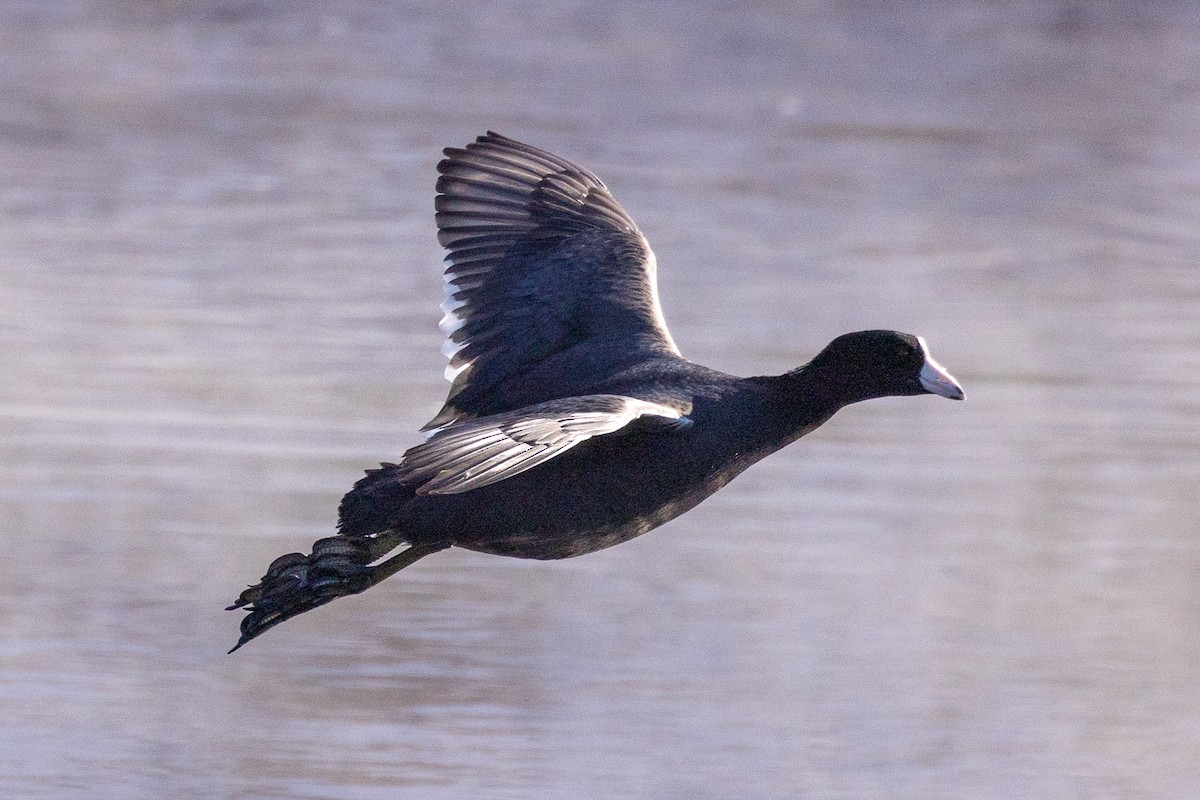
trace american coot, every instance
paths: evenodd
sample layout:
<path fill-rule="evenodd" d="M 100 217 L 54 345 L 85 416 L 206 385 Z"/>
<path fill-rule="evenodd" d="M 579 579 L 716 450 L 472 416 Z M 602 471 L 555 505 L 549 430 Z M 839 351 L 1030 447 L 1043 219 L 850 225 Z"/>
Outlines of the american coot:
<path fill-rule="evenodd" d="M 260 582 L 243 591 L 231 609 L 248 607 L 236 649 L 278 623 L 344 595 L 361 592 L 424 556 L 451 546 L 522 558 L 557 559 L 589 553 L 636 537 L 689 510 L 755 462 L 817 428 L 843 406 L 871 398 L 929 393 L 962 400 L 960 384 L 932 359 L 921 337 L 878 329 L 840 335 L 805 365 L 779 376 L 737 378 L 684 360 L 667 329 L 657 297 L 654 254 L 634 223 L 593 173 L 544 150 L 489 132 L 464 149 L 448 148 L 438 168 L 436 215 L 440 243 L 448 249 L 443 320 L 451 386 L 446 404 L 426 427 L 429 436 L 395 463 L 368 472 L 340 502 L 339 535 L 317 541 L 309 555 L 294 553 L 275 559 Z M 402 543 L 408 548 L 378 564 L 382 557 Z"/>

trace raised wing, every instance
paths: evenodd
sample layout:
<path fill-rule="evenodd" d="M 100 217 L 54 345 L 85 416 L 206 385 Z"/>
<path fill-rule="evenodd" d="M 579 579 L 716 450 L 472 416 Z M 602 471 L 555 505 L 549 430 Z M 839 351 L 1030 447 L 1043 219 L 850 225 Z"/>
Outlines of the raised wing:
<path fill-rule="evenodd" d="M 550 401 L 519 410 L 452 425 L 406 452 L 400 466 L 400 481 L 409 485 L 419 483 L 417 494 L 451 494 L 464 492 L 504 480 L 560 455 L 588 439 L 617 431 L 639 418 L 647 418 L 672 428 L 690 426 L 691 420 L 669 406 L 617 395 L 589 395 Z"/>
<path fill-rule="evenodd" d="M 593 173 L 550 153 L 490 132 L 462 149 L 448 148 L 438 167 L 436 214 L 440 242 L 448 249 L 442 329 L 448 338 L 443 349 L 450 361 L 445 374 L 452 384 L 445 407 L 425 428 L 437 428 L 458 419 L 495 413 L 578 392 L 565 382 L 590 383 L 641 357 L 679 353 L 665 325 L 657 295 L 654 254 L 635 224 Z"/>

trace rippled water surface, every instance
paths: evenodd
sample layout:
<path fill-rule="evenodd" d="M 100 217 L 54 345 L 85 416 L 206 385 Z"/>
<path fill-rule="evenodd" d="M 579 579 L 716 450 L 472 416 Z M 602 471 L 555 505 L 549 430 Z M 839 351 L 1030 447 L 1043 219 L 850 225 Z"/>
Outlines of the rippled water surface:
<path fill-rule="evenodd" d="M 1200 537 L 1196 528 L 1200 461 L 1200 16 L 1191 3 L 503 3 L 447 11 L 444 5 L 231 2 L 13 4 L 0 28 L 0 697 L 0 794 L 23 798 L 1181 798 L 1200 794 Z M 439 147 L 461 144 L 490 127 L 559 151 L 594 168 L 640 223 L 658 252 L 663 304 L 685 355 L 740 375 L 787 370 L 843 331 L 888 326 L 919 332 L 967 388 L 967 403 L 907 397 L 853 407 L 675 522 L 624 546 L 569 562 L 531 563 L 450 550 L 371 590 L 296 619 L 229 657 L 239 617 L 221 610 L 274 557 L 331 532 L 338 498 L 365 466 L 398 458 L 444 397 L 439 348 L 440 252 L 433 235 L 432 186 Z"/>

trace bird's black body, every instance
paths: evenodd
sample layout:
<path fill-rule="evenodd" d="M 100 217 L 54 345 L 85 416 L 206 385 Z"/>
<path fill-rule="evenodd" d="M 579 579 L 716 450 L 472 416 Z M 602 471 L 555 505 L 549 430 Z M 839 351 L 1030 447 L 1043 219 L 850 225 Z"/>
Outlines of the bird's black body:
<path fill-rule="evenodd" d="M 772 427 L 753 423 L 740 412 L 769 408 L 777 399 L 768 381 L 738 380 L 685 362 L 663 369 L 663 387 L 643 399 L 667 400 L 689 405 L 691 425 L 675 428 L 654 422 L 636 421 L 618 433 L 589 439 L 553 460 L 503 481 L 460 494 L 416 496 L 409 488 L 407 499 L 392 506 L 394 527 L 405 531 L 411 542 L 436 541 L 449 535 L 454 545 L 487 553 L 537 559 L 555 559 L 581 555 L 628 540 L 681 514 L 721 487 L 755 461 L 802 433 L 807 423 L 801 418 L 780 419 Z M 394 473 L 384 469 L 344 498 L 343 534 L 351 533 L 359 491 L 371 493 L 379 482 L 394 482 Z"/>
<path fill-rule="evenodd" d="M 448 250 L 446 317 L 451 388 L 446 404 L 430 424 L 430 439 L 360 480 L 341 502 L 339 536 L 317 541 L 310 555 L 292 553 L 274 561 L 261 583 L 246 590 L 231 608 L 250 606 L 237 647 L 278 623 L 339 596 L 364 590 L 428 553 L 451 546 L 519 558 L 554 559 L 582 555 L 629 540 L 689 510 L 758 460 L 811 431 L 847 404 L 878 397 L 932 393 L 961 400 L 959 385 L 929 357 L 922 339 L 893 331 L 867 331 L 841 335 L 805 366 L 779 376 L 738 378 L 689 362 L 680 355 L 663 322 L 654 282 L 654 257 L 640 232 L 594 175 L 552 154 L 491 133 L 463 150 L 448 149 L 438 185 L 438 236 Z M 411 547 L 382 563 L 374 563 L 402 543 Z"/>

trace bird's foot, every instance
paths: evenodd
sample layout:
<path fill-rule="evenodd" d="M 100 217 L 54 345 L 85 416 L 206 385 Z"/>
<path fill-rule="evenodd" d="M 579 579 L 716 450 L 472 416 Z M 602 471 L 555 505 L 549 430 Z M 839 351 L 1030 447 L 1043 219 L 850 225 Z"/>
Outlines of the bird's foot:
<path fill-rule="evenodd" d="M 327 603 L 341 596 L 362 592 L 376 582 L 370 563 L 374 558 L 369 540 L 355 539 L 337 536 L 321 539 L 314 543 L 311 554 L 289 553 L 274 560 L 259 583 L 247 588 L 227 610 L 246 608 L 249 612 L 241 624 L 241 637 L 230 653 L 272 627 L 292 617 Z"/>
<path fill-rule="evenodd" d="M 291 553 L 275 559 L 259 583 L 247 588 L 227 610 L 246 608 L 249 613 L 241 622 L 241 637 L 230 653 L 281 622 L 343 596 L 362 592 L 424 556 L 449 547 L 450 542 L 414 545 L 378 564 L 371 563 L 396 546 L 399 537 L 393 533 L 387 536 L 352 538 L 340 536 L 325 538 L 314 543 L 311 554 Z"/>

